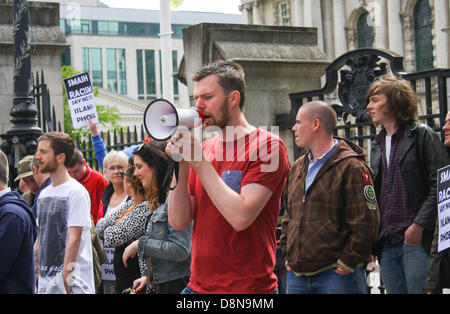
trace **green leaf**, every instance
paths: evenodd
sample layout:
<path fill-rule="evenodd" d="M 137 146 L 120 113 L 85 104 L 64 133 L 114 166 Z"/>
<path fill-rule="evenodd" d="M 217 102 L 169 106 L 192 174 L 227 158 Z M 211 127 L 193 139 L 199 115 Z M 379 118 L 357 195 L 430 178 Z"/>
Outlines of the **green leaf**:
<path fill-rule="evenodd" d="M 182 4 L 184 0 L 170 0 L 170 10 L 173 10 L 177 8 Z"/>

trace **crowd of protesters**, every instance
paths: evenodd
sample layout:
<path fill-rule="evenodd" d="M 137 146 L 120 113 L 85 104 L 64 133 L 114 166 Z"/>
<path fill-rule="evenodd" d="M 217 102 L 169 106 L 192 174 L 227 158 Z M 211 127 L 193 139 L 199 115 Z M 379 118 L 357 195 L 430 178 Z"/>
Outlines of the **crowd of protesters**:
<path fill-rule="evenodd" d="M 204 128 L 213 127 L 223 132 L 200 143 L 188 130 L 178 130 L 168 141 L 160 142 L 148 139 L 141 144 L 108 153 L 95 125 L 91 124 L 96 156 L 103 173 L 91 169 L 70 136 L 61 132 L 46 133 L 39 138 L 36 155 L 24 157 L 18 164 L 19 193 L 9 188 L 8 160 L 4 153 L 0 153 L 0 293 L 78 294 L 129 293 L 182 294 L 232 293 L 259 294 L 367 294 L 366 270 L 377 258 L 387 294 L 442 293 L 442 289 L 450 286 L 450 249 L 438 252 L 437 187 L 437 170 L 450 164 L 446 148 L 450 146 L 450 111 L 446 118 L 444 144 L 431 128 L 417 121 L 418 101 L 408 82 L 391 75 L 382 76 L 373 83 L 367 94 L 368 113 L 379 132 L 371 144 L 370 163 L 364 149 L 347 140 L 334 136 L 337 120 L 336 114 L 330 105 L 321 101 L 308 102 L 299 109 L 292 129 L 296 145 L 306 152 L 290 166 L 285 145 L 278 136 L 248 123 L 244 111 L 246 90 L 245 75 L 241 66 L 233 62 L 219 61 L 201 67 L 193 76 L 196 107 L 205 115 Z M 104 266 L 115 274 L 104 278 Z"/>

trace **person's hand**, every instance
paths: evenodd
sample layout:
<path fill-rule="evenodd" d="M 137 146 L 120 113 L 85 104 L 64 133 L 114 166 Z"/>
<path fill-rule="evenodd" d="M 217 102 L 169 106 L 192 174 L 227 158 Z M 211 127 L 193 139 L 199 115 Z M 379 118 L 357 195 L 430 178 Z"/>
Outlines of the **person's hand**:
<path fill-rule="evenodd" d="M 368 263 L 366 267 L 366 270 L 369 271 L 373 271 L 377 270 L 378 266 L 377 268 L 376 261 L 376 257 L 374 255 L 370 255 L 369 260 L 368 258 Z"/>
<path fill-rule="evenodd" d="M 142 291 L 142 289 L 145 289 L 147 281 L 147 276 L 144 276 L 140 278 L 135 280 L 133 283 L 133 288 L 135 289 L 136 293 L 138 293 Z"/>
<path fill-rule="evenodd" d="M 423 227 L 415 223 L 413 223 L 405 232 L 405 238 L 404 243 L 407 245 L 416 246 L 421 244 L 422 237 L 423 231 Z"/>
<path fill-rule="evenodd" d="M 342 275 L 346 275 L 350 273 L 350 272 L 346 270 L 340 265 L 338 265 L 335 270 L 336 273 Z"/>
<path fill-rule="evenodd" d="M 65 267 L 64 268 L 62 273 L 63 277 L 63 280 L 65 288 L 67 294 L 70 294 L 71 290 L 70 289 L 70 283 L 72 279 L 73 273 L 73 271 L 75 267 L 74 264 L 76 263 L 70 263 Z"/>
<path fill-rule="evenodd" d="M 97 124 L 92 122 L 92 120 L 90 119 L 88 119 L 89 125 L 92 135 L 93 136 L 94 136 L 98 135 Z"/>
<path fill-rule="evenodd" d="M 203 160 L 203 156 L 202 147 L 200 143 L 191 133 L 187 128 L 179 127 L 176 132 L 169 140 L 166 146 L 166 151 L 175 161 L 179 161 L 183 160 L 192 165 Z"/>
<path fill-rule="evenodd" d="M 125 248 L 124 252 L 122 257 L 125 268 L 127 268 L 127 260 L 130 258 L 134 258 L 138 252 L 138 240 L 136 240 Z"/>

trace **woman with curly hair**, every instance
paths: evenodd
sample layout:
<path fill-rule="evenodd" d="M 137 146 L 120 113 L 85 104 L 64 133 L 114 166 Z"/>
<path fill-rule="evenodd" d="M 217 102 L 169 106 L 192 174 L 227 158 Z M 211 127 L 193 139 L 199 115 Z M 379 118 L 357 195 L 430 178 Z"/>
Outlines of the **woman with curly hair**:
<path fill-rule="evenodd" d="M 177 173 L 177 164 L 165 153 L 165 143 L 153 141 L 142 144 L 134 153 L 135 176 L 141 181 L 145 190 L 151 214 L 146 230 L 145 235 L 128 246 L 123 253 L 123 261 L 126 266 L 127 261 L 138 254 L 141 265 L 141 277 L 135 281 L 133 286 L 138 293 L 147 287 L 151 289 L 153 293 L 164 294 L 179 294 L 185 287 L 189 280 L 190 272 L 190 256 L 192 233 L 192 224 L 180 231 L 174 230 L 168 221 L 168 195 L 172 181 L 173 173 Z"/>

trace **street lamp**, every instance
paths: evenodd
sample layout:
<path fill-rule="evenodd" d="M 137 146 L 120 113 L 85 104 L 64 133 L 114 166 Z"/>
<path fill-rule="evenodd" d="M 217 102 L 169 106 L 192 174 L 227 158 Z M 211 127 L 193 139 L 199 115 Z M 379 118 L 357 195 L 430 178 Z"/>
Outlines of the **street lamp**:
<path fill-rule="evenodd" d="M 10 166 L 10 186 L 13 187 L 19 161 L 26 155 L 33 155 L 37 149 L 37 138 L 42 134 L 42 130 L 37 125 L 37 116 L 38 112 L 32 94 L 32 85 L 31 62 L 29 39 L 30 25 L 30 17 L 28 4 L 28 0 L 14 0 L 13 19 L 14 43 L 14 73 L 13 77 L 14 95 L 13 105 L 10 111 L 12 127 L 0 136 L 4 141 L 1 145 L 1 150 L 7 155 Z"/>

